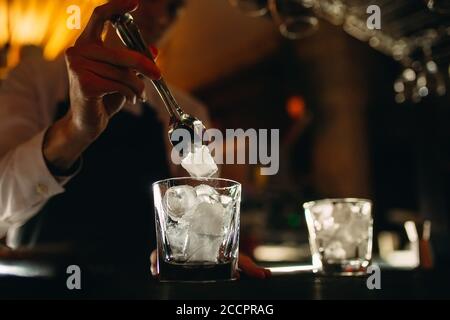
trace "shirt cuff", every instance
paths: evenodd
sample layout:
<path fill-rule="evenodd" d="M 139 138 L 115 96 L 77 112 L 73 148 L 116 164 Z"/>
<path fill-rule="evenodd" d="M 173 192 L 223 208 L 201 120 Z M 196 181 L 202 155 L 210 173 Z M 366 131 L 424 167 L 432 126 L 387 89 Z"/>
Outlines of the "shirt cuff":
<path fill-rule="evenodd" d="M 81 165 L 73 175 L 65 177 L 54 177 L 47 167 L 43 154 L 42 148 L 45 134 L 47 130 L 46 129 L 18 148 L 16 155 L 16 160 L 21 166 L 20 172 L 22 177 L 27 180 L 27 184 L 33 188 L 32 192 L 41 199 L 46 199 L 58 194 L 62 193 L 66 190 L 63 187 L 68 181 L 78 173 L 81 168 Z"/>
<path fill-rule="evenodd" d="M 60 185 L 64 186 L 66 184 L 75 176 L 79 173 L 82 167 L 83 160 L 81 156 L 68 172 L 64 175 L 56 174 L 50 169 L 47 162 L 46 161 L 47 168 L 52 175 L 53 175 Z M 45 162 L 45 157 L 44 160 Z"/>

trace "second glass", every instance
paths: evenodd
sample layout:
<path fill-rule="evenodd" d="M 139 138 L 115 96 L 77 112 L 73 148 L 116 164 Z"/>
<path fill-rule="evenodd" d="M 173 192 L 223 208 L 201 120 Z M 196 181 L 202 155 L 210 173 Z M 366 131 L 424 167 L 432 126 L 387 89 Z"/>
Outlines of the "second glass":
<path fill-rule="evenodd" d="M 343 199 L 327 199 L 309 202 L 304 204 L 305 213 L 309 234 L 309 238 L 314 271 L 324 274 L 351 275 L 359 275 L 366 274 L 366 270 L 370 263 L 372 252 L 372 244 L 373 222 L 371 212 L 372 205 L 371 201 L 363 199 L 345 198 Z"/>

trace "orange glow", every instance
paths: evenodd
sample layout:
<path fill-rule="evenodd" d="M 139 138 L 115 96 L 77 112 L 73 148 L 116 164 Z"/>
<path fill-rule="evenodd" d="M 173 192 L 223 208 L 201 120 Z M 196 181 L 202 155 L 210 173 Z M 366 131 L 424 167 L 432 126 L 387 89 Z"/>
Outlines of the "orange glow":
<path fill-rule="evenodd" d="M 254 169 L 255 184 L 261 189 L 265 188 L 267 185 L 269 181 L 268 176 L 260 174 L 261 167 L 256 166 Z"/>
<path fill-rule="evenodd" d="M 7 18 L 7 11 L 6 0 L 0 0 L 0 47 L 2 47 L 6 42 L 8 37 Z"/>
<path fill-rule="evenodd" d="M 10 2 L 9 14 L 11 29 L 11 34 L 8 34 L 8 28 L 6 22 L 8 19 L 7 0 L 0 0 L 0 46 L 3 46 L 9 38 L 13 49 L 8 63 L 10 67 L 17 63 L 17 55 L 12 53 L 24 45 L 34 45 L 42 47 L 44 51 L 44 56 L 48 59 L 53 59 L 59 55 L 63 50 L 72 44 L 86 24 L 91 14 L 94 7 L 107 1 L 105 0 L 16 0 Z M 78 5 L 81 10 L 81 30 L 71 30 L 67 28 L 66 22 L 69 17 L 66 9 L 71 5 Z"/>
<path fill-rule="evenodd" d="M 304 100 L 303 97 L 299 96 L 293 96 L 288 99 L 287 103 L 286 108 L 288 114 L 291 118 L 296 120 L 304 117 L 306 110 L 306 105 Z"/>

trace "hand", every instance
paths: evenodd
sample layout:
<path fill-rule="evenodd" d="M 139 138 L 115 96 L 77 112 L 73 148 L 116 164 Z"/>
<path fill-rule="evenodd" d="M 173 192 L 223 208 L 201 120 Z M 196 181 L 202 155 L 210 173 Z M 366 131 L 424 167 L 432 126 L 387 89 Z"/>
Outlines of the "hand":
<path fill-rule="evenodd" d="M 254 278 L 263 279 L 270 278 L 271 274 L 270 270 L 257 266 L 251 258 L 241 253 L 239 256 L 238 264 L 240 271 L 245 275 Z M 157 252 L 155 249 L 151 254 L 150 261 L 151 259 L 151 272 L 153 276 L 157 276 Z M 238 279 L 240 276 L 238 273 Z"/>
<path fill-rule="evenodd" d="M 239 268 L 243 274 L 253 278 L 263 279 L 270 278 L 271 276 L 271 270 L 267 269 L 257 266 L 255 262 L 248 256 L 240 253 L 238 263 Z"/>
<path fill-rule="evenodd" d="M 101 36 L 106 22 L 114 16 L 135 10 L 138 5 L 138 0 L 112 0 L 107 3 L 96 8 L 87 26 L 74 45 L 66 51 L 66 58 L 70 87 L 70 96 L 71 108 L 66 116 L 49 128 L 44 141 L 44 156 L 49 163 L 61 170 L 70 168 L 76 161 L 83 151 L 105 130 L 112 116 L 120 110 L 127 100 L 134 103 L 139 98 L 143 97 L 145 87 L 144 83 L 137 74 L 142 74 L 152 79 L 159 79 L 161 74 L 158 68 L 152 60 L 137 52 L 123 48 L 108 48 L 104 46 Z M 149 51 L 154 52 L 152 46 Z"/>
<path fill-rule="evenodd" d="M 127 49 L 114 49 L 104 47 L 101 38 L 105 22 L 115 15 L 135 10 L 138 4 L 137 0 L 122 1 L 118 0 L 114 0 L 96 8 L 89 23 L 73 47 L 69 48 L 66 52 L 66 58 L 68 69 L 70 84 L 71 112 L 72 119 L 79 130 L 94 138 L 105 129 L 110 118 L 121 109 L 126 100 L 135 104 L 138 98 L 143 98 L 145 86 L 143 81 L 138 77 L 137 72 L 145 75 L 153 79 L 159 79 L 161 75 L 159 69 L 152 60 L 137 52 Z"/>

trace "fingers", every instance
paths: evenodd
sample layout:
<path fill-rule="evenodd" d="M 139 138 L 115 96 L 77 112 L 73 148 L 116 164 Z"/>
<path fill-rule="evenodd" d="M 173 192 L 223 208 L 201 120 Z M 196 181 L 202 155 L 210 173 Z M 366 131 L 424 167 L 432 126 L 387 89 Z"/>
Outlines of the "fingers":
<path fill-rule="evenodd" d="M 108 64 L 103 63 L 85 59 L 81 57 L 76 59 L 83 69 L 95 74 L 100 77 L 116 82 L 118 82 L 128 87 L 133 91 L 135 96 L 143 99 L 144 97 L 145 85 L 143 81 L 139 79 L 135 72 L 134 72 L 129 69 L 118 67 L 114 67 Z"/>
<path fill-rule="evenodd" d="M 96 74 L 86 70 L 81 72 L 80 73 L 79 80 L 83 85 L 83 93 L 86 98 L 95 98 L 103 97 L 108 94 L 118 93 L 125 97 L 128 101 L 134 104 L 137 100 L 135 93 L 127 86 L 121 83 L 117 82 L 101 77 Z"/>
<path fill-rule="evenodd" d="M 248 276 L 254 278 L 260 279 L 264 279 L 268 278 L 272 275 L 271 274 L 270 270 L 262 268 L 256 265 L 251 258 L 245 255 L 241 254 L 239 257 L 239 266 L 243 273 Z"/>
<path fill-rule="evenodd" d="M 120 15 L 129 12 L 134 11 L 138 6 L 139 0 L 111 0 L 103 5 L 99 6 L 95 8 L 91 17 L 86 27 L 83 32 L 80 36 L 77 41 L 77 45 L 84 43 L 95 42 L 101 42 L 101 37 L 105 23 L 106 22 L 116 15 Z"/>
<path fill-rule="evenodd" d="M 153 276 L 156 276 L 157 274 L 157 251 L 155 250 L 153 250 L 150 257 L 151 267 L 151 272 Z"/>
<path fill-rule="evenodd" d="M 78 55 L 90 60 L 94 60 L 99 62 L 106 63 L 116 66 L 135 70 L 138 72 L 143 74 L 152 79 L 161 79 L 161 72 L 154 62 L 138 52 L 122 48 L 109 48 L 103 47 L 97 44 L 90 44 L 85 46 L 69 48 L 66 53 L 69 57 Z"/>
<path fill-rule="evenodd" d="M 273 275 L 272 274 L 271 270 L 264 268 L 262 268 L 265 274 L 265 278 L 269 278 Z"/>

